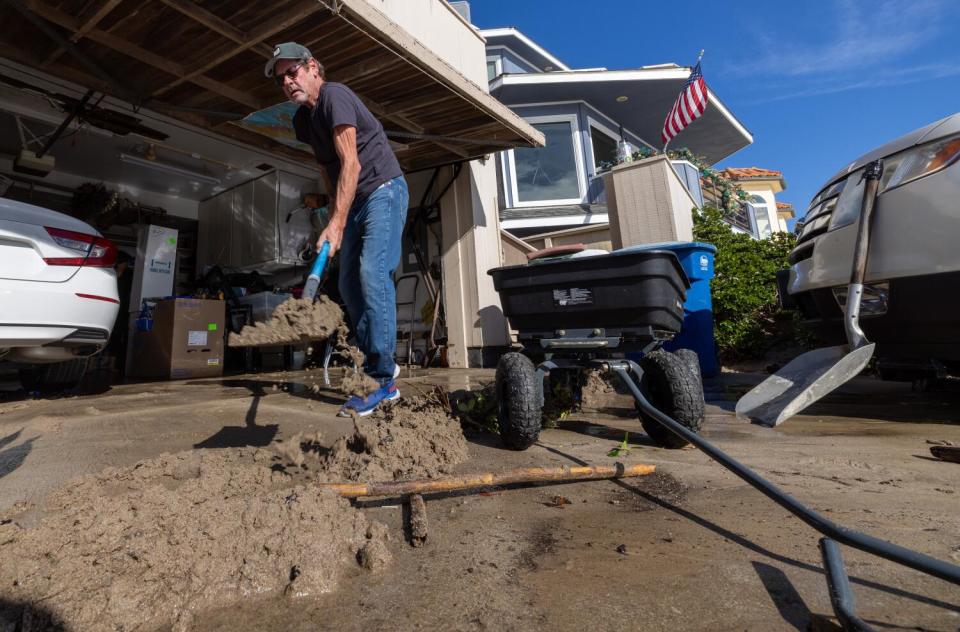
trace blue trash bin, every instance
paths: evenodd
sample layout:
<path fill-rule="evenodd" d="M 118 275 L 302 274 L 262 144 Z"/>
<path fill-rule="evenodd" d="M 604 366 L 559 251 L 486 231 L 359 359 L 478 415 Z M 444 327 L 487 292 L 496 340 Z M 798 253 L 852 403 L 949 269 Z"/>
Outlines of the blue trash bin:
<path fill-rule="evenodd" d="M 628 247 L 622 250 L 671 250 L 675 253 L 691 284 L 684 305 L 684 319 L 681 331 L 673 340 L 664 344 L 664 348 L 670 351 L 682 348 L 692 349 L 699 357 L 701 373 L 704 377 L 715 376 L 719 371 L 719 364 L 716 356 L 710 283 L 714 275 L 714 257 L 717 247 L 703 242 L 665 242 Z"/>

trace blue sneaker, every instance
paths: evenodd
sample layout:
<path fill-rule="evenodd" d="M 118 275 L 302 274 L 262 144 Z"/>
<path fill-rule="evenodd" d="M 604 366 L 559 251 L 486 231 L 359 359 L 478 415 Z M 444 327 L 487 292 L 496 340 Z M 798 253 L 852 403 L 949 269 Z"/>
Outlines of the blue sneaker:
<path fill-rule="evenodd" d="M 338 412 L 338 416 L 344 417 L 348 417 L 354 414 L 362 417 L 370 414 L 378 407 L 381 402 L 396 400 L 401 396 L 397 384 L 391 380 L 379 389 L 364 397 L 354 396 L 350 397 Z"/>

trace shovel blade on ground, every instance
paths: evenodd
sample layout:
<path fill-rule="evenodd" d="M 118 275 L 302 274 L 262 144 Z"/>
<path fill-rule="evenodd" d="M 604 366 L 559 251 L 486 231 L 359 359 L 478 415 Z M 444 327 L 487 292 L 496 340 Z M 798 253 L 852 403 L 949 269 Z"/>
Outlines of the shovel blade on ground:
<path fill-rule="evenodd" d="M 841 345 L 819 349 L 802 354 L 777 371 L 742 397 L 736 404 L 736 415 L 770 427 L 778 425 L 856 376 L 866 367 L 874 352 L 875 345 L 871 343 L 850 351 L 848 345 Z"/>

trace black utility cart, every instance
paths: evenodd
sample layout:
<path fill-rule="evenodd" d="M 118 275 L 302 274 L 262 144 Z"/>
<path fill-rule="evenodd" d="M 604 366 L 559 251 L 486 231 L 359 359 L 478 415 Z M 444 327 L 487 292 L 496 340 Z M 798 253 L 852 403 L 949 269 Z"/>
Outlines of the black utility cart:
<path fill-rule="evenodd" d="M 524 350 L 505 354 L 500 360 L 495 374 L 500 434 L 507 447 L 522 451 L 537 441 L 541 429 L 545 393 L 550 391 L 548 380 L 564 379 L 571 385 L 583 384 L 579 378 L 585 368 L 625 368 L 651 404 L 693 432 L 698 432 L 704 417 L 703 392 L 697 356 L 692 350 L 666 351 L 660 346 L 679 332 L 684 316 L 683 306 L 688 280 L 674 252 L 666 250 L 618 251 L 606 254 L 536 259 L 528 264 L 490 270 L 505 313 Z M 645 432 L 660 445 L 677 449 L 689 443 L 645 413 L 638 404 L 638 415 Z M 637 364 L 626 356 L 642 355 Z"/>

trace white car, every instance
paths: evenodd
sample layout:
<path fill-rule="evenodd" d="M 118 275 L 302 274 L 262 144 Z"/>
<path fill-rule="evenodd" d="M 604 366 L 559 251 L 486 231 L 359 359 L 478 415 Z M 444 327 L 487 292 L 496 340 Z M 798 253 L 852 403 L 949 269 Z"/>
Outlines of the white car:
<path fill-rule="evenodd" d="M 68 215 L 0 197 L 0 362 L 15 362 L 22 366 L 21 377 L 27 389 L 49 386 L 68 386 L 78 381 L 85 371 L 88 357 L 101 351 L 107 345 L 120 305 L 114 264 L 117 256 L 116 246 L 88 224 Z"/>

